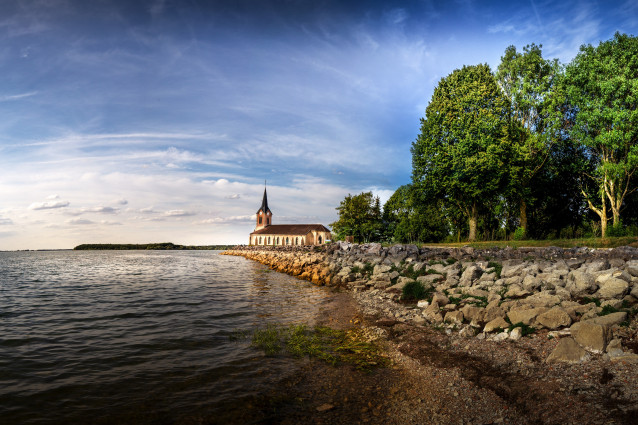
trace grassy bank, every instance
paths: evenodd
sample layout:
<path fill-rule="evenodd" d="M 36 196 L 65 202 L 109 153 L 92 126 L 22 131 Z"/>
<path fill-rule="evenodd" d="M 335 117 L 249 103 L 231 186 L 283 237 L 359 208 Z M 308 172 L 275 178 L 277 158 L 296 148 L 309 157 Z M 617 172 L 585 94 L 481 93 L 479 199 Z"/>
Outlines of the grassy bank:
<path fill-rule="evenodd" d="M 513 248 L 532 247 L 549 247 L 551 246 L 565 248 L 579 247 L 600 248 L 613 248 L 621 246 L 629 246 L 638 247 L 638 237 L 610 237 L 608 238 L 592 238 L 570 239 L 537 240 L 505 241 L 495 241 L 467 242 L 453 243 L 423 244 L 423 246 L 440 247 L 455 247 L 470 246 L 483 249 L 490 248 L 502 248 L 509 247 Z"/>

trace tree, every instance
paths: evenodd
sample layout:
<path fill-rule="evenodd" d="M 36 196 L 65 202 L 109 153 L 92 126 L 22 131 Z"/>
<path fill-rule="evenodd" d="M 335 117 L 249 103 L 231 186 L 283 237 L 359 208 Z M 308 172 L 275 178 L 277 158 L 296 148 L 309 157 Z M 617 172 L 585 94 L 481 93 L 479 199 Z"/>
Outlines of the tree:
<path fill-rule="evenodd" d="M 381 213 L 380 200 L 370 192 L 362 192 L 361 194 L 353 196 L 349 194 L 345 198 L 336 209 L 339 214 L 339 219 L 330 225 L 337 239 L 343 239 L 347 236 L 354 236 L 355 242 L 367 242 L 376 241 L 380 239 L 383 227 Z"/>
<path fill-rule="evenodd" d="M 528 230 L 527 209 L 532 197 L 532 180 L 543 167 L 550 155 L 550 145 L 552 141 L 546 132 L 547 120 L 549 113 L 548 103 L 557 76 L 562 72 L 557 59 L 550 61 L 542 57 L 542 46 L 531 44 L 523 48 L 523 52 L 518 52 L 514 46 L 510 46 L 506 49 L 496 74 L 497 81 L 510 102 L 512 123 L 508 131 L 512 144 L 509 165 L 509 181 L 508 194 L 519 205 L 519 224 L 526 235 Z"/>
<path fill-rule="evenodd" d="M 502 193 L 506 168 L 504 160 L 508 155 L 507 129 L 510 105 L 487 64 L 467 66 L 455 71 L 440 81 L 425 112 L 425 118 L 421 120 L 421 132 L 412 146 L 413 168 L 413 183 L 417 189 L 439 197 L 446 203 L 458 207 L 466 216 L 469 226 L 469 241 L 476 240 L 479 209 L 488 201 Z"/>
<path fill-rule="evenodd" d="M 595 190 L 588 190 L 584 184 L 581 190 L 586 199 L 590 209 L 600 217 L 603 237 L 606 233 L 608 217 L 608 204 L 611 211 L 614 225 L 620 225 L 620 213 L 625 199 L 637 188 L 631 183 L 638 167 L 638 38 L 624 34 L 616 33 L 613 39 L 601 43 L 596 47 L 589 45 L 583 45 L 575 59 L 567 66 L 564 80 L 566 97 L 573 110 L 573 124 L 570 130 L 570 135 L 574 141 L 587 148 L 589 157 L 596 160 L 595 170 L 589 177 L 596 182 Z"/>
<path fill-rule="evenodd" d="M 447 219 L 441 208 L 437 199 L 414 189 L 412 184 L 400 186 L 384 205 L 383 210 L 383 218 L 390 231 L 391 238 L 400 243 L 429 242 L 438 242 L 444 239 L 449 233 Z"/>

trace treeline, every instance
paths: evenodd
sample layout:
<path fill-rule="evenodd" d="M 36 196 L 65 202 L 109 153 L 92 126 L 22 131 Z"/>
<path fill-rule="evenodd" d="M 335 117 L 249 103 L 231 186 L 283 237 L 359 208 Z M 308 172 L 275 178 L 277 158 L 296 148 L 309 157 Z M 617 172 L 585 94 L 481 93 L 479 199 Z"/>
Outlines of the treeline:
<path fill-rule="evenodd" d="M 194 246 L 176 245 L 172 243 L 150 243 L 148 244 L 82 244 L 75 247 L 74 250 L 226 250 L 230 249 L 235 245 L 218 245 Z"/>
<path fill-rule="evenodd" d="M 412 182 L 398 189 L 382 208 L 371 192 L 346 197 L 338 208 L 339 220 L 331 225 L 337 238 L 352 234 L 358 241 L 389 240 L 395 242 L 518 239 L 533 239 L 636 235 L 638 231 L 638 87 L 638 38 L 617 33 L 613 38 L 596 46 L 584 45 L 576 57 L 567 65 L 542 57 L 542 47 L 532 44 L 519 51 L 513 46 L 507 48 L 496 71 L 484 64 L 457 69 L 439 82 L 421 120 L 420 133 L 412 145 Z"/>

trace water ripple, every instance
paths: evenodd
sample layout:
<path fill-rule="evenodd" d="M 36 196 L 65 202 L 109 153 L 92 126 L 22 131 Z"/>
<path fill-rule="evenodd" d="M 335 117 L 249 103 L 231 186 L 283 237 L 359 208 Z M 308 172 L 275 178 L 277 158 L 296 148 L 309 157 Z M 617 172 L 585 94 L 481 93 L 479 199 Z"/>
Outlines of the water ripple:
<path fill-rule="evenodd" d="M 263 325 L 265 321 L 311 323 L 327 294 L 323 289 L 268 270 L 260 265 L 241 258 L 221 256 L 212 251 L 150 252 L 130 251 L 96 252 L 0 252 L 0 423 L 42 424 L 65 423 L 173 423 L 187 417 L 212 417 L 231 403 L 241 403 L 244 398 L 263 390 L 277 376 L 294 370 L 289 360 L 264 357 L 245 342 L 229 342 L 231 331 Z"/>

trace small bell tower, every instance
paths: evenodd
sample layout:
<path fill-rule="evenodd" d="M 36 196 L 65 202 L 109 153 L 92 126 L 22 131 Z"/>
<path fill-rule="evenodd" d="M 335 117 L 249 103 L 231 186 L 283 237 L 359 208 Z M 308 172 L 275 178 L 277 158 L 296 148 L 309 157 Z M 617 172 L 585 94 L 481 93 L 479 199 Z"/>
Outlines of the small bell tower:
<path fill-rule="evenodd" d="M 272 224 L 272 213 L 268 207 L 267 196 L 266 188 L 264 188 L 264 193 L 262 203 L 260 208 L 257 212 L 256 222 L 256 226 L 255 231 L 259 230 Z"/>

